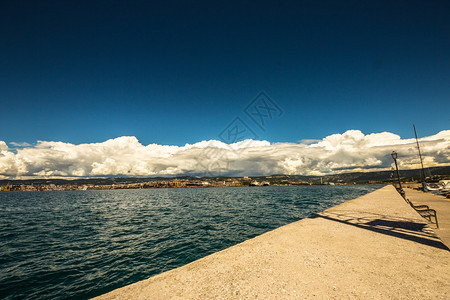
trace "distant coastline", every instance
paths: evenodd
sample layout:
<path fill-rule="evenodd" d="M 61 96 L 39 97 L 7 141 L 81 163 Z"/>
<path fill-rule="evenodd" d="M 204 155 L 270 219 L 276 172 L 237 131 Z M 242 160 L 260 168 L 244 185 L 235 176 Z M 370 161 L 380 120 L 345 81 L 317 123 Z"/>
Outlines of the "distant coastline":
<path fill-rule="evenodd" d="M 376 172 L 357 172 L 318 176 L 290 175 L 278 175 L 245 177 L 213 176 L 183 176 L 167 178 L 161 177 L 138 177 L 94 178 L 68 179 L 38 179 L 16 180 L 0 180 L 0 187 L 4 187 L 10 183 L 8 191 L 54 191 L 77 190 L 102 190 L 135 189 L 178 188 L 232 187 L 253 186 L 282 186 L 315 185 L 384 184 L 392 183 L 392 171 L 378 171 Z M 427 169 L 428 173 L 427 181 L 430 182 L 446 179 L 450 179 L 450 166 L 436 167 Z M 401 170 L 401 177 L 404 182 L 418 182 L 421 180 L 419 168 L 412 170 Z"/>

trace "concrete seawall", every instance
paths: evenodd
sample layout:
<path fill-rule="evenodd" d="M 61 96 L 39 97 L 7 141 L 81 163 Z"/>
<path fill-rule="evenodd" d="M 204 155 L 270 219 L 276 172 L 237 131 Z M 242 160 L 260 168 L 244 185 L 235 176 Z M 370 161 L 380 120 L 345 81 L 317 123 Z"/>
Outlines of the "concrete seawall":
<path fill-rule="evenodd" d="M 207 298 L 246 299 L 304 299 L 312 298 L 379 299 L 383 298 L 400 299 L 450 299 L 450 252 L 427 224 L 399 195 L 392 186 L 386 186 L 376 191 L 327 210 L 314 217 L 292 223 L 196 261 L 184 266 L 118 289 L 99 297 L 99 299 L 203 299 Z"/>

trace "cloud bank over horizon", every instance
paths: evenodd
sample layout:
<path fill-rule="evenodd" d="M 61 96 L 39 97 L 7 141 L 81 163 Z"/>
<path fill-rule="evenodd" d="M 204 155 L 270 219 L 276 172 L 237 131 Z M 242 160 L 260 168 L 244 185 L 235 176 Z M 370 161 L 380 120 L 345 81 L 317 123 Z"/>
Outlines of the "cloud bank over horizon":
<path fill-rule="evenodd" d="M 358 130 L 349 130 L 341 134 L 334 134 L 319 140 L 304 140 L 298 143 L 273 143 L 257 140 L 245 140 L 232 144 L 227 144 L 217 140 L 203 141 L 183 146 L 175 146 L 154 144 L 142 145 L 135 136 L 124 136 L 98 143 L 81 144 L 47 141 L 39 141 L 34 145 L 15 143 L 9 144 L 23 148 L 11 148 L 4 141 L 0 141 L 0 179 L 99 177 L 104 176 L 176 176 L 187 175 L 210 176 L 247 176 L 281 174 L 312 175 L 320 175 L 361 171 L 375 171 L 389 169 L 393 163 L 390 153 L 394 150 L 399 153 L 399 169 L 409 169 L 420 168 L 420 164 L 415 139 L 403 139 L 398 135 L 387 132 L 364 134 Z M 450 164 L 450 130 L 445 130 L 433 135 L 419 139 L 425 167 L 441 166 Z"/>

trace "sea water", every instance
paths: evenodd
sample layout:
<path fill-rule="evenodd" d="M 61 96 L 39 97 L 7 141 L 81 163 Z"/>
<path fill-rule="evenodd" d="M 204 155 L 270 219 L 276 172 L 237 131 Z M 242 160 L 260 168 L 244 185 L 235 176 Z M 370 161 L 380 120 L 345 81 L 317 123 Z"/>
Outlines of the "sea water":
<path fill-rule="evenodd" d="M 178 267 L 281 226 L 313 215 L 326 209 L 380 188 L 380 185 L 352 186 L 312 186 L 209 188 L 81 191 L 19 192 L 0 192 L 0 298 L 12 299 L 21 298 L 50 299 L 89 298 L 144 279 L 156 274 Z"/>

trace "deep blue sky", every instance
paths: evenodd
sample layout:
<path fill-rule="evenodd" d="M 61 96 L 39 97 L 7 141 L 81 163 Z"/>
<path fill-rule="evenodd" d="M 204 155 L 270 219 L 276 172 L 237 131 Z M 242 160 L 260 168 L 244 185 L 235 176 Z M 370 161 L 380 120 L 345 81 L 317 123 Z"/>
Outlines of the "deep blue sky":
<path fill-rule="evenodd" d="M 365 133 L 387 131 L 413 138 L 412 122 L 416 124 L 421 137 L 450 128 L 450 2 L 446 1 L 242 1 L 159 1 L 1 1 L 0 5 L 0 77 L 1 126 L 0 141 L 33 143 L 37 140 L 55 140 L 75 143 L 98 142 L 124 135 L 134 135 L 144 144 L 151 143 L 181 145 L 208 139 L 217 139 L 222 130 L 238 115 L 246 122 L 243 110 L 260 91 L 265 91 L 283 111 L 283 115 L 267 124 L 266 131 L 253 127 L 259 137 L 273 142 L 295 142 L 302 139 L 315 139 L 357 128 Z"/>

